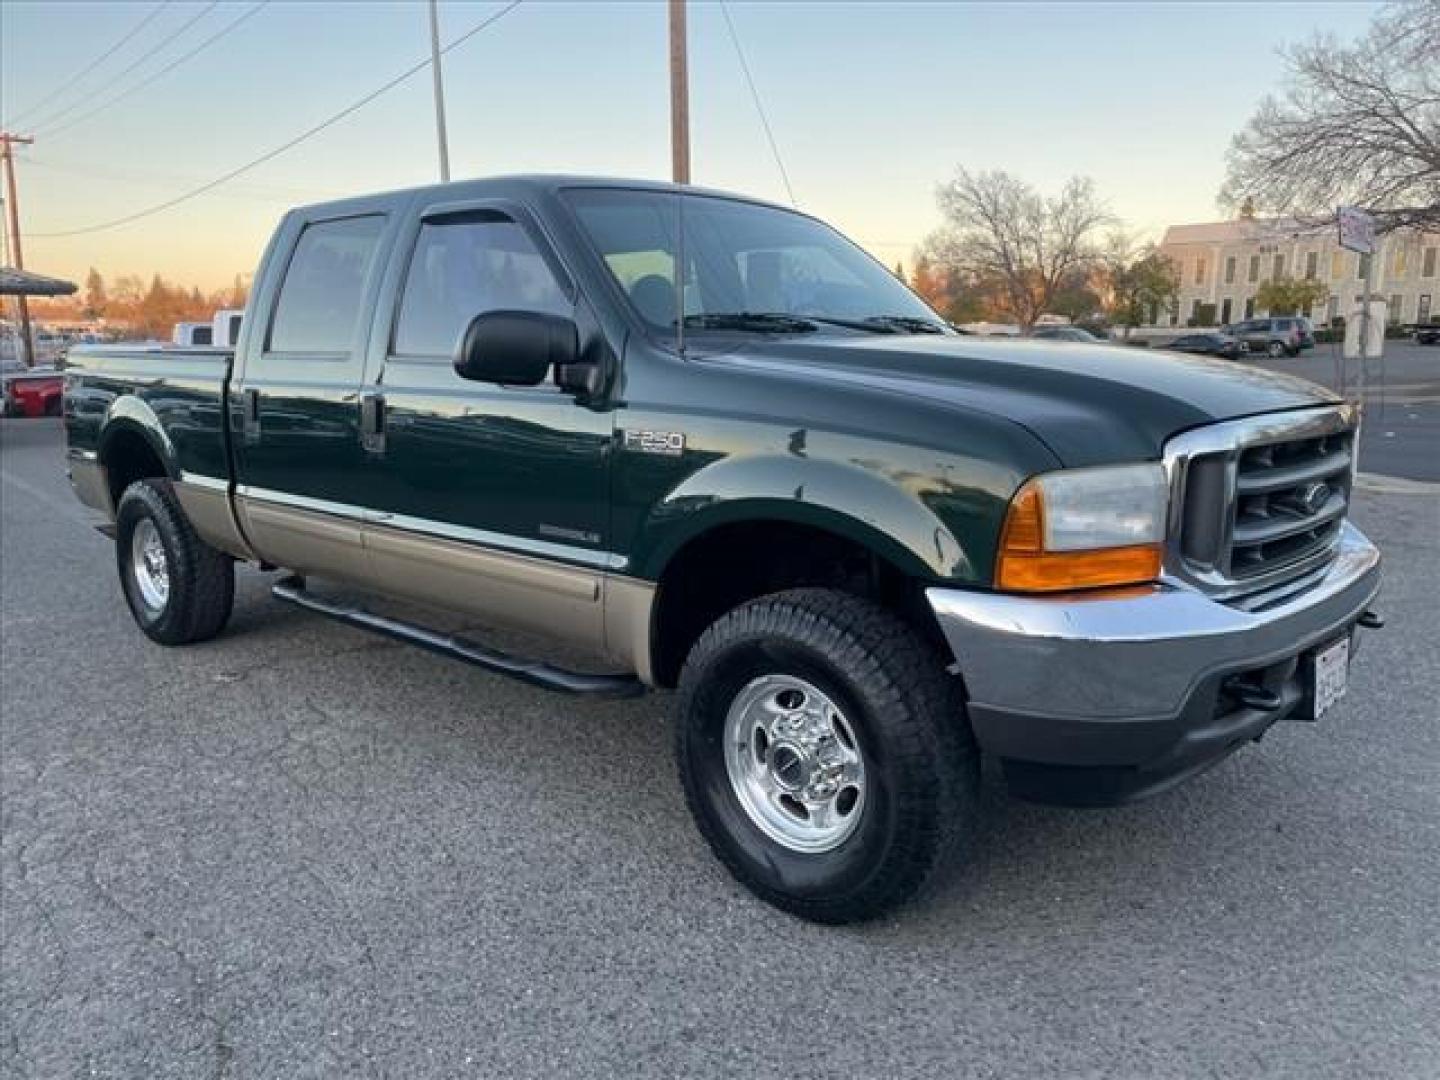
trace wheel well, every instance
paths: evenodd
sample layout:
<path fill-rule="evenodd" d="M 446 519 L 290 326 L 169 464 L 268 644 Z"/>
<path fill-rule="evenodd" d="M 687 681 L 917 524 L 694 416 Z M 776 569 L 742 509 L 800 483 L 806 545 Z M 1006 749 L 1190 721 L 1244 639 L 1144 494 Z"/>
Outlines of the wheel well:
<path fill-rule="evenodd" d="M 99 459 L 106 470 L 112 506 L 117 506 L 121 496 L 128 486 L 138 480 L 169 475 L 162 460 L 147 439 L 137 431 L 127 429 L 115 432 L 107 441 Z"/>
<path fill-rule="evenodd" d="M 872 599 L 900 615 L 936 644 L 944 644 L 920 583 L 861 544 L 815 527 L 775 521 L 757 521 L 721 526 L 689 542 L 670 560 L 659 581 L 651 631 L 653 672 L 659 686 L 674 686 L 692 646 L 715 619 L 740 604 L 760 596 L 799 587 L 830 587 Z"/>

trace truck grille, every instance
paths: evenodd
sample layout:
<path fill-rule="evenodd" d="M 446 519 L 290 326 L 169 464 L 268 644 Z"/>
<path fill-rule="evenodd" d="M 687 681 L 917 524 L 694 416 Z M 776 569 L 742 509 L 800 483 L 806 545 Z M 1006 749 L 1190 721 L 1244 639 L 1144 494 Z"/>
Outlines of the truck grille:
<path fill-rule="evenodd" d="M 1304 440 L 1254 447 L 1242 451 L 1237 464 L 1232 536 L 1229 553 L 1231 577 L 1247 578 L 1296 561 L 1330 547 L 1336 539 L 1348 507 L 1353 433 L 1348 431 Z"/>
<path fill-rule="evenodd" d="M 1178 573 L 1214 593 L 1234 597 L 1290 582 L 1332 559 L 1349 505 L 1356 435 L 1355 414 L 1347 405 L 1215 425 L 1177 438 L 1166 453 L 1177 486 L 1179 512 L 1171 535 Z"/>

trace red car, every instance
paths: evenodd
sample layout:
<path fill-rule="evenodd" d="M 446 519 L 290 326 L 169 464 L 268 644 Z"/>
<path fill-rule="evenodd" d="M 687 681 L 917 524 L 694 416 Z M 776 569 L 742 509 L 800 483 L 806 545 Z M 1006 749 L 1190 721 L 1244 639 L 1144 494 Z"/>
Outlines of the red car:
<path fill-rule="evenodd" d="M 53 368 L 7 373 L 0 377 L 3 381 L 3 410 L 5 416 L 41 417 L 42 416 L 61 416 L 63 395 L 63 374 Z"/>

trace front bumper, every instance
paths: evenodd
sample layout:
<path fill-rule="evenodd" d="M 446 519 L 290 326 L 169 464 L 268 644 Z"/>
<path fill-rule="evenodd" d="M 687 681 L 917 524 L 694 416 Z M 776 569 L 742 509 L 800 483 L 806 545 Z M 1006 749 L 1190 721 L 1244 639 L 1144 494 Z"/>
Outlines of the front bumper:
<path fill-rule="evenodd" d="M 1020 794 L 1064 803 L 1107 804 L 1152 794 L 1217 761 L 1302 705 L 1305 695 L 1301 656 L 1316 646 L 1351 633 L 1379 590 L 1380 552 L 1348 521 L 1342 529 L 1336 558 L 1308 588 L 1257 611 L 1221 603 L 1188 586 L 1167 584 L 1123 593 L 1033 597 L 932 588 L 926 593 L 966 684 L 971 722 L 981 747 L 1003 759 L 1013 788 Z M 1275 695 L 1265 707 L 1243 703 L 1231 692 L 1236 680 Z"/>

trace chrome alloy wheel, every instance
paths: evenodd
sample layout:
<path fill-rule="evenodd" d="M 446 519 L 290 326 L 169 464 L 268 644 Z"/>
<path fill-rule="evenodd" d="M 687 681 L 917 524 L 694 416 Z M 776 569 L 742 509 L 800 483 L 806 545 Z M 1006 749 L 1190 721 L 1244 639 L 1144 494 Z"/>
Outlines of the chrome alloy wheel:
<path fill-rule="evenodd" d="M 866 786 L 865 765 L 852 727 L 832 700 L 812 684 L 790 675 L 765 675 L 751 681 L 736 695 L 726 716 L 724 735 L 726 769 L 733 791 L 750 820 L 770 838 L 792 851 L 819 854 L 837 847 L 857 829 L 864 807 Z"/>
<path fill-rule="evenodd" d="M 143 518 L 136 524 L 131 537 L 131 560 L 133 577 L 146 607 L 155 612 L 163 610 L 167 603 L 170 591 L 170 578 L 167 554 L 156 526 L 149 518 Z"/>

